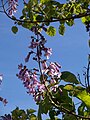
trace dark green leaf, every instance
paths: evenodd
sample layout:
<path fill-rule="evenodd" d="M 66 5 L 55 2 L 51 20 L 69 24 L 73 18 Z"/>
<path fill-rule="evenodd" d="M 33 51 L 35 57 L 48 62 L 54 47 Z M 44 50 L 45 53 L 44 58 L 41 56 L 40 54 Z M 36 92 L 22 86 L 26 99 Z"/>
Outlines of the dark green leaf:
<path fill-rule="evenodd" d="M 63 71 L 65 72 L 62 72 L 61 79 L 65 81 L 66 82 L 74 83 L 75 84 L 79 84 L 79 83 L 76 77 L 73 73 L 67 71 Z"/>
<path fill-rule="evenodd" d="M 18 31 L 18 28 L 15 26 L 12 27 L 12 31 L 15 35 Z"/>
<path fill-rule="evenodd" d="M 65 120 L 76 120 L 78 119 L 74 116 L 69 114 L 65 114 L 64 119 Z"/>
<path fill-rule="evenodd" d="M 59 30 L 59 34 L 64 35 L 65 29 L 64 23 L 63 25 L 62 23 L 59 27 L 59 28 L 58 32 Z"/>
<path fill-rule="evenodd" d="M 36 17 L 37 22 L 38 21 L 39 21 L 43 20 L 43 16 L 39 15 Z"/>
<path fill-rule="evenodd" d="M 42 107 L 41 104 L 39 104 L 38 113 L 38 120 L 42 120 L 41 111 L 42 113 L 41 108 Z"/>
<path fill-rule="evenodd" d="M 78 114 L 80 115 L 84 115 L 84 112 L 85 104 L 82 102 L 80 106 L 78 108 Z"/>
<path fill-rule="evenodd" d="M 66 21 L 66 22 L 68 26 L 72 26 L 74 24 L 74 20 L 70 19 L 72 20 Z"/>

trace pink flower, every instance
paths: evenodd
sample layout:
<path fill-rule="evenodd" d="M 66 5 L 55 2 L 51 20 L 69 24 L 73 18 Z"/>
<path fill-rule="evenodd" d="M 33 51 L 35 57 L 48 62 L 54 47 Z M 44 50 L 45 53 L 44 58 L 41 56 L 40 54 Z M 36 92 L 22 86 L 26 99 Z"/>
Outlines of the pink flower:
<path fill-rule="evenodd" d="M 48 74 L 52 77 L 57 76 L 59 79 L 61 75 L 60 69 L 60 65 L 55 63 L 51 62 L 49 66 L 49 70 Z"/>
<path fill-rule="evenodd" d="M 40 84 L 38 85 L 38 89 L 40 92 L 44 92 L 46 89 L 45 90 L 45 85 L 44 84 Z"/>
<path fill-rule="evenodd" d="M 0 85 L 2 82 L 3 76 L 4 75 L 0 74 Z"/>
<path fill-rule="evenodd" d="M 40 63 L 42 63 L 42 73 L 46 73 L 48 70 L 48 66 L 46 62 L 46 60 L 44 60 Z"/>
<path fill-rule="evenodd" d="M 51 86 L 52 84 L 51 91 L 57 92 L 56 91 L 57 87 L 58 89 L 58 84 L 55 79 L 52 78 L 50 82 Z"/>
<path fill-rule="evenodd" d="M 28 86 L 28 93 L 34 95 L 35 93 L 35 86 L 34 88 L 33 84 L 32 84 Z"/>
<path fill-rule="evenodd" d="M 33 49 L 37 47 L 39 44 L 39 43 L 32 40 L 30 45 L 29 48 Z"/>
<path fill-rule="evenodd" d="M 18 0 L 8 0 L 8 3 L 9 9 L 8 13 L 11 17 L 12 15 L 14 14 L 12 13 L 17 11 L 17 4 Z"/>
<path fill-rule="evenodd" d="M 44 50 L 45 54 L 43 55 L 45 55 L 48 60 L 51 54 L 52 56 L 52 48 L 44 48 Z"/>

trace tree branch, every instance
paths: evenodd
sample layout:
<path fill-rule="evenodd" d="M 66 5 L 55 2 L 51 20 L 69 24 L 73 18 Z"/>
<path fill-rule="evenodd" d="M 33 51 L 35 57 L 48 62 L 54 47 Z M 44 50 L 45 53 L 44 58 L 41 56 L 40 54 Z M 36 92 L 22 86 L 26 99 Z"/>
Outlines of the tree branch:
<path fill-rule="evenodd" d="M 49 20 L 51 19 L 47 20 L 39 20 L 35 21 L 27 19 L 23 20 L 18 19 L 14 17 L 9 16 L 5 9 L 3 0 L 0 1 L 2 1 L 2 5 L 4 12 L 8 18 L 11 18 L 9 19 L 16 21 L 16 22 L 20 22 L 24 23 L 22 22 L 31 23 L 35 23 L 35 24 L 39 22 L 43 23 L 48 22 L 55 22 L 69 20 L 74 19 L 72 20 L 77 19 L 88 16 L 90 15 L 90 10 L 87 11 L 89 12 L 79 14 L 77 15 L 72 15 L 71 17 L 61 18 L 60 20 L 60 18 Z"/>

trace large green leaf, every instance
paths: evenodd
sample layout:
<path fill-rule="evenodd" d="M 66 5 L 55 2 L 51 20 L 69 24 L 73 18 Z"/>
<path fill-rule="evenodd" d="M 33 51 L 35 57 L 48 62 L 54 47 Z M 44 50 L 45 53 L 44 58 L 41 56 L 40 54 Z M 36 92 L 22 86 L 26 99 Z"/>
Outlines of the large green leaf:
<path fill-rule="evenodd" d="M 87 93 L 86 89 L 81 90 L 77 91 L 75 96 L 85 103 L 88 108 L 90 108 L 90 93 Z"/>
<path fill-rule="evenodd" d="M 79 84 L 79 83 L 76 77 L 73 73 L 67 71 L 63 71 L 65 72 L 62 72 L 61 79 L 65 81 L 66 82 L 74 83 L 75 84 Z"/>

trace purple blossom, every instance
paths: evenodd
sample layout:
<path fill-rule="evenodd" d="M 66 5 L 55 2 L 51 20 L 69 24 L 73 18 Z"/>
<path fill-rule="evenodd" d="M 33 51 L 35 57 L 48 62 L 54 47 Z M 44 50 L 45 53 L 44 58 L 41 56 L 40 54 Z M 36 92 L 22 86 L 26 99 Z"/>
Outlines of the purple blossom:
<path fill-rule="evenodd" d="M 8 13 L 11 17 L 13 14 L 13 13 L 17 11 L 17 6 L 18 0 L 8 0 L 8 5 L 9 7 L 8 10 L 9 8 Z"/>
<path fill-rule="evenodd" d="M 36 71 L 32 73 L 33 72 L 30 72 L 24 65 L 24 68 L 21 68 L 19 74 L 17 75 L 19 79 L 21 79 L 23 81 L 24 87 L 26 87 L 28 91 L 27 92 L 28 94 L 32 94 L 35 100 L 38 98 L 39 100 L 40 96 L 42 99 L 41 95 L 42 97 L 44 90 L 45 92 L 45 85 L 40 83 L 38 80 L 38 78 L 36 74 Z"/>
<path fill-rule="evenodd" d="M 58 89 L 58 84 L 55 79 L 52 78 L 50 82 L 51 86 L 52 84 L 51 91 L 57 92 L 56 91 L 57 87 Z"/>
<path fill-rule="evenodd" d="M 47 66 L 46 60 L 44 60 L 40 63 L 42 63 L 42 73 L 47 73 L 48 69 L 48 64 Z"/>
<path fill-rule="evenodd" d="M 45 55 L 48 60 L 51 54 L 52 56 L 52 48 L 44 48 L 44 53 L 45 51 L 44 57 Z"/>
<path fill-rule="evenodd" d="M 37 47 L 39 44 L 39 43 L 32 40 L 30 44 L 29 48 L 33 49 Z"/>
<path fill-rule="evenodd" d="M 57 76 L 59 79 L 61 75 L 60 69 L 60 65 L 55 63 L 51 62 L 48 69 L 49 69 L 49 70 L 48 74 L 52 77 Z"/>
<path fill-rule="evenodd" d="M 2 73 L 1 75 L 0 73 L 0 85 L 1 85 L 3 77 Z"/>

